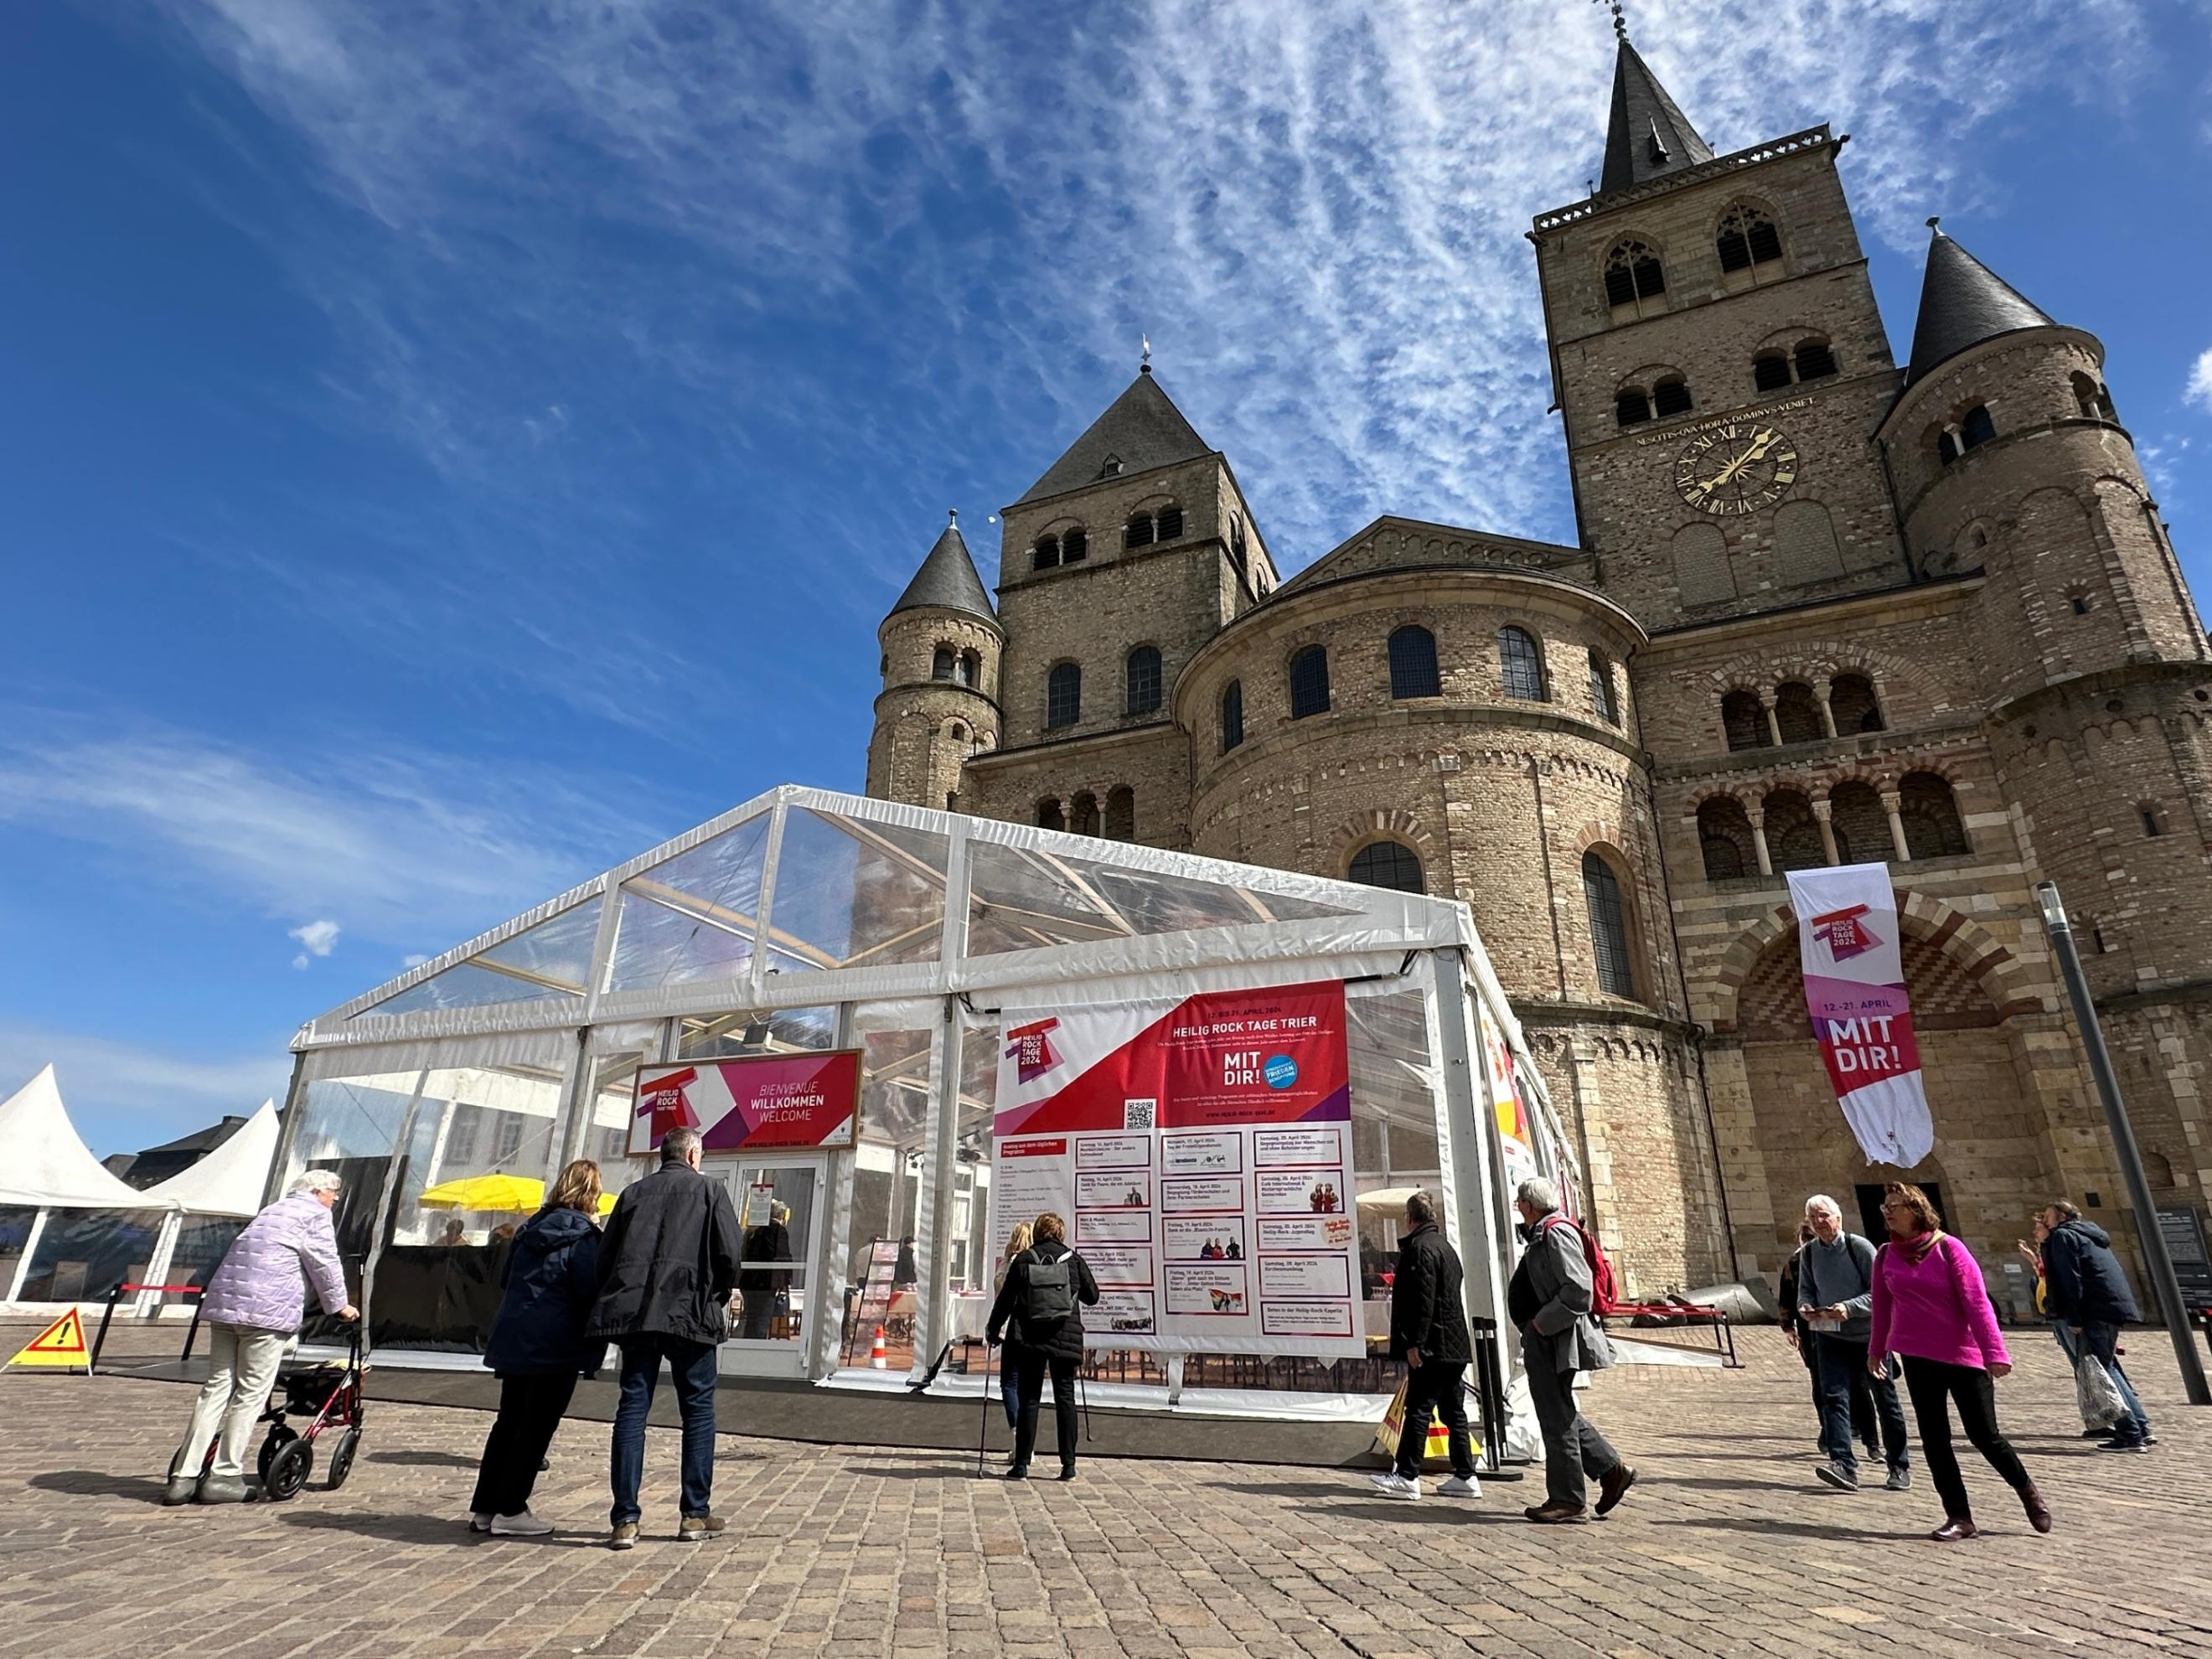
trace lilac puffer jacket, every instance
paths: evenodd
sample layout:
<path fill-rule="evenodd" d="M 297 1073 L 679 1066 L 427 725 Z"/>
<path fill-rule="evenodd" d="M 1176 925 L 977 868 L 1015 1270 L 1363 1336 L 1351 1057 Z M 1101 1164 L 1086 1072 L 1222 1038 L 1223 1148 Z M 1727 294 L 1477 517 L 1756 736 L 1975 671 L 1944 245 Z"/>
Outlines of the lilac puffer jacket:
<path fill-rule="evenodd" d="M 264 1208 L 240 1234 L 209 1282 L 203 1299 L 202 1317 L 210 1322 L 286 1334 L 295 1333 L 302 1322 L 307 1281 L 311 1279 L 325 1311 L 336 1313 L 349 1303 L 330 1211 L 312 1194 L 293 1194 Z"/>

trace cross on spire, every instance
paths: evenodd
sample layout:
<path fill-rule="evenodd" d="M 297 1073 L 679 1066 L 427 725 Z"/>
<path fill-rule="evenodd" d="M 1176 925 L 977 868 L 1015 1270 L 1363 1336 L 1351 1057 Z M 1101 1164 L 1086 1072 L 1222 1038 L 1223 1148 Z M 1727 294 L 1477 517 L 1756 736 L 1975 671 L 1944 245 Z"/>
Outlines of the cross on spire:
<path fill-rule="evenodd" d="M 1610 14 L 1613 30 L 1619 41 L 1624 45 L 1628 43 L 1629 36 L 1625 17 L 1624 0 L 1593 0 L 1593 3 L 1605 6 Z"/>

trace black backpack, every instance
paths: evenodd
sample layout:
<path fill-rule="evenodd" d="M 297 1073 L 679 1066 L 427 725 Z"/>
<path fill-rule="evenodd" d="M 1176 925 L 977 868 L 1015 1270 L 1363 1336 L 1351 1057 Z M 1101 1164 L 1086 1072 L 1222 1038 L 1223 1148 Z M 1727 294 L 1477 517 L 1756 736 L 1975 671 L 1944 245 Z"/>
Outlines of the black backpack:
<path fill-rule="evenodd" d="M 1024 1327 L 1033 1328 L 1056 1324 L 1074 1315 L 1076 1305 L 1070 1266 L 1073 1257 L 1072 1251 L 1050 1262 L 1033 1255 L 1027 1264 L 1018 1314 Z"/>

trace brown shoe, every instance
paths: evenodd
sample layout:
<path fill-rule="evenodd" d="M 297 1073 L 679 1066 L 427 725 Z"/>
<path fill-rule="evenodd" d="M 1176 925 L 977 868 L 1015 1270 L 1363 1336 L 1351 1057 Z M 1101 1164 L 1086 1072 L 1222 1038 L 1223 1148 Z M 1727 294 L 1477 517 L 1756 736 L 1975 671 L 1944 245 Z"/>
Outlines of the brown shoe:
<path fill-rule="evenodd" d="M 1961 1541 L 1978 1536 L 1978 1528 L 1969 1519 L 1953 1518 L 1947 1520 L 1945 1523 L 1929 1535 L 1934 1540 L 1946 1542 Z"/>
<path fill-rule="evenodd" d="M 2033 1529 L 2039 1534 L 2048 1534 L 2052 1528 L 2053 1520 L 2051 1510 L 2034 1485 L 2031 1484 L 2021 1494 L 2024 1509 Z"/>
<path fill-rule="evenodd" d="M 1595 1508 L 1595 1516 L 1601 1518 L 1610 1514 L 1619 1504 L 1638 1478 L 1636 1469 L 1624 1464 L 1619 1464 L 1601 1478 L 1599 1500 Z"/>
<path fill-rule="evenodd" d="M 635 1547 L 638 1540 L 639 1528 L 637 1522 L 618 1524 L 612 1528 L 608 1542 L 609 1549 L 618 1552 L 628 1551 Z"/>
<path fill-rule="evenodd" d="M 1539 1524 L 1577 1524 L 1584 1522 L 1587 1519 L 1584 1505 L 1552 1501 L 1541 1505 L 1529 1508 L 1523 1511 L 1528 1520 Z"/>
<path fill-rule="evenodd" d="M 726 1519 L 716 1514 L 681 1516 L 678 1538 L 678 1541 L 690 1542 L 702 1541 L 709 1538 L 718 1536 L 726 1529 Z"/>

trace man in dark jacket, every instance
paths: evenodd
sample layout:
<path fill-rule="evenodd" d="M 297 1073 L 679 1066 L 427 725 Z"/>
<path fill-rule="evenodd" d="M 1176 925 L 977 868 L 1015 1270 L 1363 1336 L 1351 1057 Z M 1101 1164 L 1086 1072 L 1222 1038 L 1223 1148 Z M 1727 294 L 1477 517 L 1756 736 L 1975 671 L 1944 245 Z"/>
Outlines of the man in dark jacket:
<path fill-rule="evenodd" d="M 1529 1521 L 1543 1524 L 1578 1523 L 1584 1520 L 1588 1480 L 1601 1482 L 1595 1512 L 1601 1518 L 1616 1507 L 1638 1477 L 1576 1403 L 1574 1383 L 1577 1372 L 1608 1368 L 1614 1363 L 1602 1327 L 1593 1314 L 1594 1277 L 1578 1227 L 1559 1212 L 1559 1190 L 1550 1179 L 1530 1178 L 1519 1184 L 1515 1206 L 1527 1244 L 1508 1288 L 1508 1316 L 1521 1332 L 1522 1358 L 1546 1449 L 1547 1502 L 1523 1510 Z"/>
<path fill-rule="evenodd" d="M 1407 1365 L 1404 1413 L 1395 1465 L 1390 1471 L 1370 1478 L 1385 1496 L 1413 1501 L 1420 1496 L 1419 1478 L 1432 1412 L 1440 1416 L 1448 1431 L 1453 1476 L 1437 1487 L 1440 1496 L 1480 1496 L 1464 1403 L 1464 1372 L 1473 1356 L 1471 1336 L 1463 1306 L 1462 1263 L 1437 1224 L 1437 1199 L 1425 1188 L 1411 1194 L 1405 1205 L 1406 1234 L 1401 1237 L 1392 1288 L 1389 1356 Z"/>
<path fill-rule="evenodd" d="M 586 1334 L 619 1344 L 623 1364 L 611 1460 L 612 1493 L 611 1548 L 626 1551 L 637 1540 L 646 1420 L 664 1358 L 675 1379 L 682 1425 L 680 1541 L 699 1541 L 721 1532 L 725 1522 L 710 1510 L 718 1345 L 726 1337 L 726 1308 L 739 1271 L 739 1228 L 725 1187 L 699 1173 L 702 1142 L 696 1129 L 670 1129 L 662 1143 L 660 1169 L 623 1190 L 608 1222 L 599 1257 L 599 1293 Z"/>
<path fill-rule="evenodd" d="M 780 1304 L 787 1306 L 790 1274 L 756 1264 L 793 1262 L 788 1205 L 772 1201 L 769 1218 L 752 1229 L 745 1239 L 741 1255 L 745 1265 L 738 1276 L 738 1288 L 742 1297 L 741 1335 L 747 1340 L 769 1340 L 773 1320 Z"/>
<path fill-rule="evenodd" d="M 1025 1480 L 1033 1454 L 1045 1378 L 1051 1378 L 1061 1481 L 1073 1480 L 1076 1474 L 1077 1413 L 1076 1372 L 1084 1353 L 1085 1336 L 1079 1308 L 1098 1304 L 1099 1291 L 1089 1266 L 1065 1243 L 1065 1223 L 1058 1214 L 1048 1212 L 1036 1218 L 1034 1244 L 1011 1261 L 987 1324 L 987 1341 L 995 1346 L 1004 1334 L 1007 1349 L 1004 1363 L 1016 1373 L 1018 1405 L 1013 1459 L 1005 1478 Z"/>
<path fill-rule="evenodd" d="M 2049 1232 L 2043 1246 L 2046 1314 L 2063 1322 L 2075 1334 L 2080 1352 L 2094 1356 L 2110 1374 L 2129 1412 L 2100 1449 L 2124 1453 L 2144 1453 L 2154 1442 L 2148 1418 L 2116 1355 L 2120 1326 L 2140 1320 L 2140 1313 L 2122 1266 L 2110 1247 L 2110 1237 L 2103 1228 L 2081 1218 L 2075 1206 L 2063 1199 L 2045 1207 L 2041 1217 Z"/>

